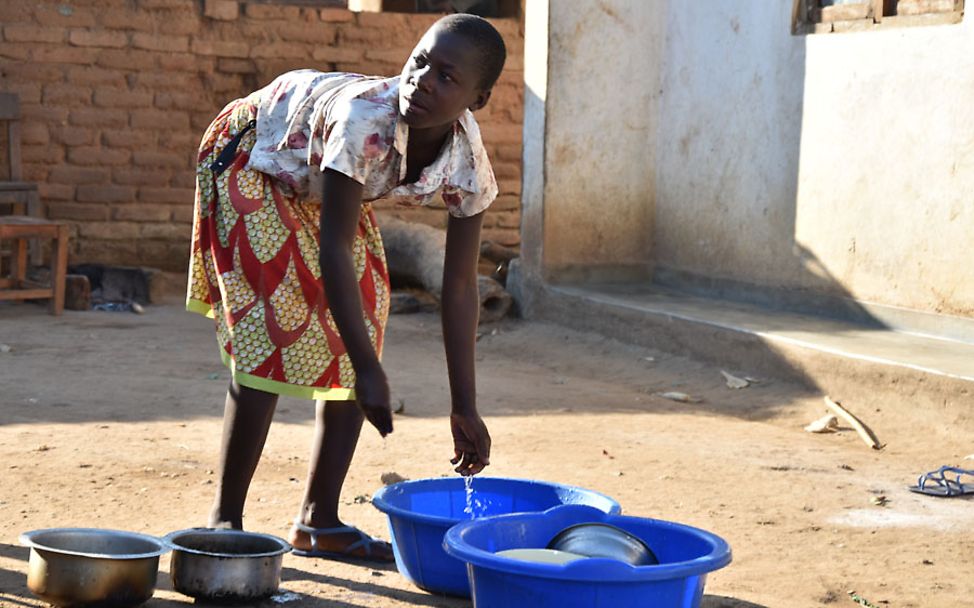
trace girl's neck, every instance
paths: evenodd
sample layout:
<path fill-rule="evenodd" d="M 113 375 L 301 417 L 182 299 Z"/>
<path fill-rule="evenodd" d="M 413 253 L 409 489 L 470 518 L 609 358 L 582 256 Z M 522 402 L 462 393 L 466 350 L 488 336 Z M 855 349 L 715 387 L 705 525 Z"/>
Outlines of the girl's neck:
<path fill-rule="evenodd" d="M 419 147 L 423 148 L 434 147 L 438 150 L 442 145 L 448 135 L 453 131 L 454 123 L 450 123 L 441 126 L 419 129 L 410 128 L 408 132 L 408 138 L 407 145 L 411 148 Z"/>

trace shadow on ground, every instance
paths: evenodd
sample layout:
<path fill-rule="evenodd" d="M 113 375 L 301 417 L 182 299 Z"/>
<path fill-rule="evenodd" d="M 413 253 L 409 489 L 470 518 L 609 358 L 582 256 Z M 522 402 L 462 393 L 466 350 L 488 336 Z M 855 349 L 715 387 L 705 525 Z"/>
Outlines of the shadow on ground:
<path fill-rule="evenodd" d="M 230 372 L 221 364 L 211 321 L 172 304 L 148 307 L 145 314 L 67 311 L 63 317 L 51 318 L 40 306 L 0 304 L 0 343 L 9 347 L 0 352 L 0 384 L 6 388 L 0 399 L 0 424 L 131 422 L 221 417 Z M 478 344 L 478 402 L 486 416 L 523 415 L 533 413 L 640 412 L 716 415 L 758 420 L 772 417 L 802 394 L 802 389 L 767 378 L 744 395 L 727 391 L 718 367 L 551 324 L 508 320 L 481 328 Z M 450 401 L 438 316 L 420 314 L 392 316 L 383 357 L 393 393 L 393 407 L 404 404 L 406 416 L 437 417 L 446 415 Z M 312 422 L 314 409 L 309 401 L 283 398 L 275 418 L 292 423 Z M 700 398 L 696 403 L 674 403 L 659 396 L 668 391 L 684 392 Z"/>

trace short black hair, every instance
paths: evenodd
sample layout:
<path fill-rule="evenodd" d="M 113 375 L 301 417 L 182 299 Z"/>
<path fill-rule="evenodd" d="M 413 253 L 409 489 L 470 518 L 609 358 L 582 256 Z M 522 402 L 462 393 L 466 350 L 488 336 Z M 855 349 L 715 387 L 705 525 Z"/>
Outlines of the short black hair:
<path fill-rule="evenodd" d="M 501 35 L 486 19 L 470 14 L 458 13 L 445 16 L 437 21 L 433 26 L 441 30 L 456 34 L 465 38 L 473 44 L 480 56 L 481 80 L 479 84 L 480 88 L 487 90 L 493 87 L 502 72 L 506 59 L 506 46 Z"/>

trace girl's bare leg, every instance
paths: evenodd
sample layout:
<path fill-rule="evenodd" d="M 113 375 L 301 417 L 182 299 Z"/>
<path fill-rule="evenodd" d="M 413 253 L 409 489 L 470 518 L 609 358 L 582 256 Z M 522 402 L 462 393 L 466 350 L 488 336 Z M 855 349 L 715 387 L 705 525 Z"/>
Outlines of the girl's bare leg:
<path fill-rule="evenodd" d="M 332 528 L 344 525 L 339 518 L 338 507 L 342 487 L 358 441 L 364 417 L 355 401 L 340 401 L 320 402 L 316 402 L 316 429 L 306 489 L 298 520 L 304 525 L 315 528 Z M 340 553 L 351 544 L 361 539 L 356 533 L 320 536 L 317 550 Z M 371 545 L 372 556 L 379 561 L 392 561 L 391 547 L 386 543 L 377 543 Z M 290 542 L 297 548 L 307 550 L 311 548 L 309 535 L 292 527 Z M 361 551 L 355 551 L 356 556 L 365 556 Z"/>
<path fill-rule="evenodd" d="M 241 386 L 232 380 L 225 403 L 224 423 L 219 466 L 219 476 L 216 495 L 209 519 L 208 526 L 241 529 L 245 499 L 265 442 L 279 395 Z"/>

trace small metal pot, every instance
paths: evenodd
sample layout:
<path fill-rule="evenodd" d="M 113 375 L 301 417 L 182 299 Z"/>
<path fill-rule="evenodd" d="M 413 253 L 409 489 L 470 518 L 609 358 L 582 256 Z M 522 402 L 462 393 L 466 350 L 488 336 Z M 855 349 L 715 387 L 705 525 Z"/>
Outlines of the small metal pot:
<path fill-rule="evenodd" d="M 547 548 L 590 557 L 600 557 L 620 560 L 635 566 L 655 565 L 659 563 L 655 554 L 641 539 L 618 527 L 602 523 L 584 523 L 568 527 L 557 534 L 550 542 Z"/>
<path fill-rule="evenodd" d="M 194 598 L 230 602 L 244 602 L 263 598 L 273 594 L 279 589 L 283 555 L 291 551 L 291 546 L 284 540 L 274 536 L 235 530 L 221 530 L 197 528 L 170 533 L 164 540 L 172 550 L 170 571 L 173 587 L 176 591 Z"/>
<path fill-rule="evenodd" d="M 31 548 L 28 569 L 28 588 L 41 599 L 58 607 L 107 606 L 124 608 L 137 606 L 148 600 L 154 594 L 159 558 L 169 550 L 159 539 L 136 533 L 112 530 L 84 528 L 52 528 L 27 532 L 20 536 L 20 542 Z"/>

